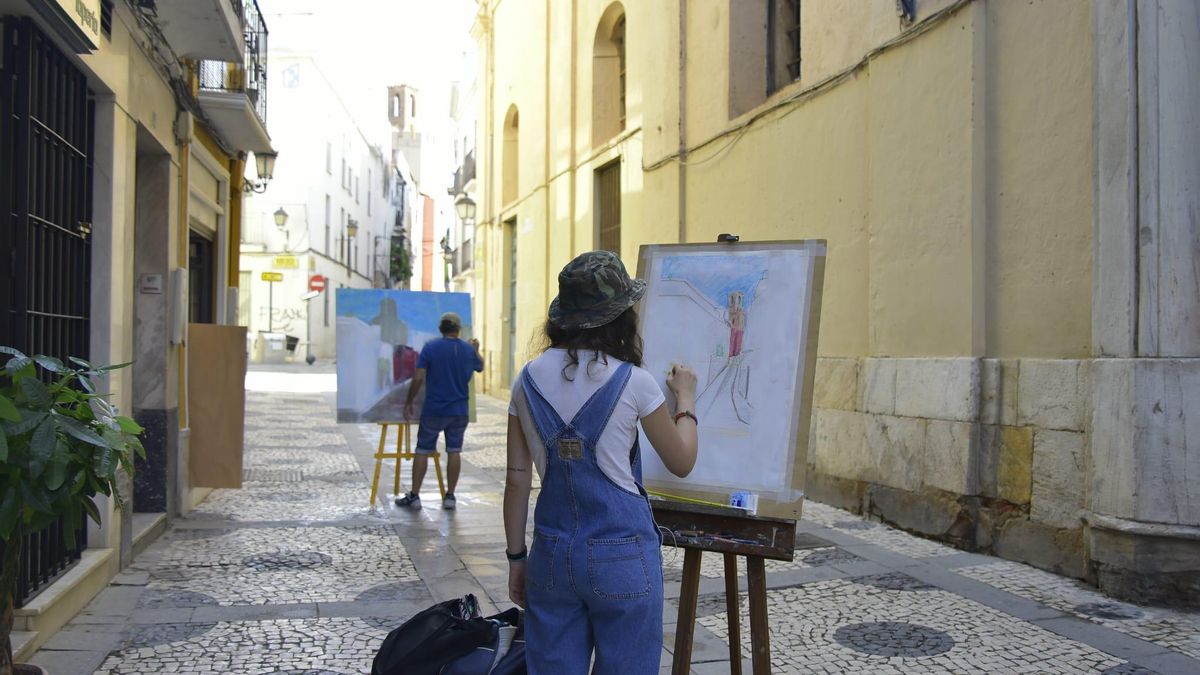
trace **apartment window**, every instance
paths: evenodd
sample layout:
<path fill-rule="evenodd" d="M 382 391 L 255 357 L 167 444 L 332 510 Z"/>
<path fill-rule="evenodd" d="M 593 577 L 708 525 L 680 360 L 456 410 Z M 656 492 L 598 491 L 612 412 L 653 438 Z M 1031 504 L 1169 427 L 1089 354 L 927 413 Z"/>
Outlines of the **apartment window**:
<path fill-rule="evenodd" d="M 327 141 L 326 146 L 326 151 L 325 166 L 327 174 L 332 175 L 332 143 Z"/>
<path fill-rule="evenodd" d="M 368 168 L 368 189 L 367 212 L 368 217 L 372 215 L 372 199 L 373 193 L 372 189 L 373 181 L 373 171 Z"/>
<path fill-rule="evenodd" d="M 503 143 L 501 188 L 502 204 L 508 204 L 516 200 L 519 193 L 519 113 L 516 105 L 510 105 L 505 117 Z"/>
<path fill-rule="evenodd" d="M 625 46 L 626 20 L 620 3 L 613 3 L 604 13 L 597 28 L 593 44 L 592 89 L 592 143 L 594 147 L 601 146 L 622 131 L 626 125 L 626 51 Z"/>
<path fill-rule="evenodd" d="M 340 173 L 341 179 L 341 184 L 344 189 L 347 185 L 348 177 L 348 169 L 344 156 L 341 160 L 341 169 Z"/>
<path fill-rule="evenodd" d="M 329 327 L 330 323 L 329 320 L 330 300 L 330 296 L 333 291 L 328 288 L 323 293 L 324 297 L 323 310 L 323 323 L 324 327 Z"/>
<path fill-rule="evenodd" d="M 599 250 L 605 250 L 620 254 L 621 248 L 621 209 L 620 158 L 596 170 L 595 190 L 597 242 Z"/>
<path fill-rule="evenodd" d="M 801 60 L 801 18 L 800 11 L 801 0 L 771 0 L 768 14 L 767 95 L 799 79 Z"/>
<path fill-rule="evenodd" d="M 775 92 L 800 79 L 801 73 L 801 0 L 762 0 L 755 2 L 744 0 L 730 0 L 728 105 L 730 118 L 741 115 L 760 105 Z"/>
<path fill-rule="evenodd" d="M 348 258 L 347 250 L 348 238 L 346 235 L 346 213 L 344 208 L 341 208 L 339 220 L 341 236 L 341 246 L 339 247 L 338 260 L 344 263 Z"/>
<path fill-rule="evenodd" d="M 111 40 L 112 30 L 112 19 L 114 4 L 113 0 L 102 0 L 100 11 L 100 23 L 102 34 L 107 38 Z"/>
<path fill-rule="evenodd" d="M 331 249 L 331 218 L 332 214 L 331 195 L 325 194 L 325 214 L 324 223 L 325 227 L 324 248 L 323 250 L 326 256 L 329 256 Z"/>
<path fill-rule="evenodd" d="M 356 176 L 354 180 L 354 189 L 355 199 L 356 203 L 360 203 L 360 177 Z"/>

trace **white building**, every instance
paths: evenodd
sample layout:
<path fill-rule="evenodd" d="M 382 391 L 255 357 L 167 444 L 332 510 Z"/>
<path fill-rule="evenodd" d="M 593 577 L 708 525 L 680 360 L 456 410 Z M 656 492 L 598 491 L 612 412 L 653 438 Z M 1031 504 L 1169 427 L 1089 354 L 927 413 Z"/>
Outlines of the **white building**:
<path fill-rule="evenodd" d="M 478 201 L 476 190 L 476 131 L 478 115 L 477 84 L 475 73 L 475 55 L 469 52 L 463 55 L 462 79 L 453 85 L 451 96 L 450 111 L 454 133 L 454 159 L 456 167 L 453 184 L 449 191 L 456 208 L 450 215 L 452 222 L 446 242 L 450 250 L 451 286 L 450 290 L 475 293 L 474 238 L 475 221 L 473 212 Z"/>
<path fill-rule="evenodd" d="M 397 224 L 397 211 L 406 208 L 404 193 L 395 194 L 406 168 L 398 172 L 387 153 L 370 141 L 315 60 L 307 54 L 272 53 L 271 76 L 275 86 L 272 110 L 282 112 L 270 118 L 276 150 L 289 160 L 280 162 L 268 192 L 247 200 L 242 242 L 240 321 L 249 327 L 252 360 L 303 360 L 309 355 L 322 359 L 335 357 L 336 289 L 390 287 L 392 238 Z M 291 336 L 295 352 L 276 352 L 262 336 L 270 331 Z"/>

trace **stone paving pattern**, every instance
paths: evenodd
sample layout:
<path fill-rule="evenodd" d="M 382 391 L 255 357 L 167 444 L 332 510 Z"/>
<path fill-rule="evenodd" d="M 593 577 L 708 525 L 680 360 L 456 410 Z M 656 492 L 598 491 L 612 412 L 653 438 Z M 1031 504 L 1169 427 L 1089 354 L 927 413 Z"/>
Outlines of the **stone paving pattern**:
<path fill-rule="evenodd" d="M 391 506 L 392 463 L 384 463 L 379 503 L 368 505 L 369 478 L 379 431 L 372 425 L 336 425 L 332 393 L 289 393 L 288 374 L 255 379 L 281 385 L 275 390 L 248 393 L 244 488 L 214 491 L 196 511 L 180 519 L 33 658 L 56 674 L 222 673 L 315 675 L 365 673 L 385 633 L 435 601 L 475 592 L 486 613 L 509 608 L 501 510 L 504 479 L 506 403 L 479 396 L 478 421 L 468 432 L 456 512 L 441 511 L 432 470 L 423 489 L 424 511 L 411 512 Z M 825 505 L 808 502 L 798 530 L 821 544 L 798 551 L 793 562 L 768 561 L 768 605 L 773 670 L 779 673 L 1200 673 L 1200 615 L 1115 602 L 1083 584 L 1023 565 L 953 549 Z M 730 665 L 722 558 L 704 555 L 692 673 L 728 673 Z M 679 549 L 664 548 L 665 602 L 663 672 L 670 672 L 682 561 Z M 745 672 L 749 672 L 748 607 L 744 595 L 740 604 Z M 745 561 L 738 565 L 744 590 Z"/>

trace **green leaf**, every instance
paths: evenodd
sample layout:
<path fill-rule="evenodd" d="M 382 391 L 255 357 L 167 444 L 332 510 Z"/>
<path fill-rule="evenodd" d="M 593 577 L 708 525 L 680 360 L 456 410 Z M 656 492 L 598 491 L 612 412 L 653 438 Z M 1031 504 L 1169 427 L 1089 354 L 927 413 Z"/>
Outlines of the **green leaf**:
<path fill-rule="evenodd" d="M 16 490 L 6 490 L 3 498 L 0 502 L 0 540 L 8 540 L 16 526 L 19 513 L 19 501 L 17 498 Z"/>
<path fill-rule="evenodd" d="M 20 422 L 13 424 L 7 425 L 6 432 L 10 438 L 21 435 L 39 426 L 49 413 L 43 412 L 38 412 L 24 419 Z"/>
<path fill-rule="evenodd" d="M 56 415 L 56 419 L 58 420 L 64 431 L 74 437 L 89 444 L 100 447 L 104 447 L 108 445 L 105 439 L 91 429 L 72 418 L 60 415 Z"/>
<path fill-rule="evenodd" d="M 33 364 L 33 360 L 23 355 L 10 358 L 5 365 L 5 370 L 11 375 L 15 375 Z"/>
<path fill-rule="evenodd" d="M 124 363 L 102 366 L 94 370 L 99 373 L 104 373 L 125 368 L 133 364 L 133 361 Z"/>
<path fill-rule="evenodd" d="M 97 525 L 101 525 L 101 517 L 99 511 L 94 502 L 91 498 L 86 498 L 82 500 L 83 506 L 89 516 Z"/>
<path fill-rule="evenodd" d="M 37 412 L 15 424 L 11 424 L 6 426 L 8 436 L 19 436 L 32 429 L 43 421 L 50 413 L 46 412 Z"/>
<path fill-rule="evenodd" d="M 39 408 L 49 408 L 52 403 L 52 399 L 49 389 L 39 380 L 35 378 L 25 378 L 20 381 L 20 386 L 22 391 L 28 400 L 35 406 Z"/>
<path fill-rule="evenodd" d="M 0 463 L 7 462 L 9 453 L 8 448 L 7 435 L 2 431 L 0 431 Z"/>
<path fill-rule="evenodd" d="M 20 486 L 20 491 L 25 502 L 36 511 L 41 513 L 54 515 L 54 512 L 50 505 L 46 502 L 42 494 L 30 488 L 30 481 L 25 481 Z"/>
<path fill-rule="evenodd" d="M 97 390 L 92 378 L 85 376 L 81 376 L 77 379 L 86 392 L 93 395 L 97 393 Z"/>
<path fill-rule="evenodd" d="M 68 370 L 60 360 L 56 358 L 42 355 L 34 356 L 33 358 L 35 362 L 48 371 L 59 374 L 66 372 Z"/>
<path fill-rule="evenodd" d="M 67 471 L 67 466 L 65 461 L 53 461 L 48 466 L 44 476 L 44 480 L 46 487 L 50 490 L 58 490 L 65 482 Z"/>
<path fill-rule="evenodd" d="M 35 431 L 32 438 L 30 448 L 31 453 L 30 470 L 32 477 L 36 478 L 40 476 L 45 465 L 49 461 L 55 450 L 57 442 L 57 427 L 53 417 L 48 417 Z"/>
<path fill-rule="evenodd" d="M 93 370 L 94 366 L 89 362 L 81 358 L 75 357 L 69 357 L 70 362 L 87 370 Z"/>
<path fill-rule="evenodd" d="M 12 356 L 21 357 L 25 357 L 25 354 L 13 348 L 5 346 L 0 346 L 0 354 L 7 354 Z"/>
<path fill-rule="evenodd" d="M 12 422 L 19 422 L 21 418 L 20 414 L 12 400 L 0 394 L 0 419 L 5 419 Z"/>
<path fill-rule="evenodd" d="M 105 478 L 111 477 L 117 465 L 117 449 L 111 447 L 101 448 L 95 455 L 95 470 L 98 477 Z M 106 439 L 109 434 L 105 434 Z"/>
<path fill-rule="evenodd" d="M 115 418 L 121 430 L 127 434 L 140 435 L 145 429 L 129 417 L 120 416 Z"/>

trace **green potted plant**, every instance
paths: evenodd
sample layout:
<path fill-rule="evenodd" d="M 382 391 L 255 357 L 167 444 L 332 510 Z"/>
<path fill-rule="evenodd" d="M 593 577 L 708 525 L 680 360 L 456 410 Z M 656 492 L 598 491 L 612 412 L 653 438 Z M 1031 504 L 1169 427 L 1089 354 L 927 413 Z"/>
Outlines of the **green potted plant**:
<path fill-rule="evenodd" d="M 99 367 L 73 357 L 69 366 L 52 357 L 26 355 L 14 349 L 0 346 L 0 427 L 0 607 L 0 675 L 16 673 L 11 643 L 18 564 L 23 537 L 65 517 L 64 544 L 73 547 L 75 532 L 83 526 L 83 512 L 99 525 L 100 513 L 94 500 L 98 493 L 120 499 L 116 481 L 121 471 L 132 473 L 135 456 L 145 457 L 139 437 L 143 429 L 130 418 L 120 416 L 105 394 L 97 392 L 95 378 L 125 365 Z"/>

